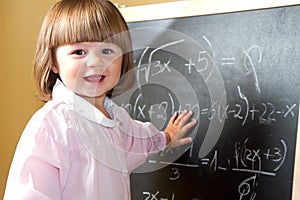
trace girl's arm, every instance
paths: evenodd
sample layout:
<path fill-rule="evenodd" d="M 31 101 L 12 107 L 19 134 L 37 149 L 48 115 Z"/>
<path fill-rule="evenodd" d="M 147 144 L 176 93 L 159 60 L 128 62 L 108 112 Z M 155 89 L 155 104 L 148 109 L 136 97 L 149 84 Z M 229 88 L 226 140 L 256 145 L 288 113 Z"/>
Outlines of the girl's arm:
<path fill-rule="evenodd" d="M 61 199 L 60 195 L 59 180 L 58 175 L 59 177 L 59 170 L 56 168 L 43 161 L 33 157 L 29 157 L 26 162 L 21 164 L 22 169 L 18 170 L 13 170 L 9 173 L 11 174 L 8 180 L 5 193 L 4 200 L 14 200 L 12 199 L 21 200 L 37 199 L 40 200 L 57 200 Z M 11 173 L 17 173 L 15 175 Z"/>
<path fill-rule="evenodd" d="M 68 161 L 63 156 L 62 152 L 57 144 L 46 130 L 42 127 L 35 129 L 36 124 L 30 123 L 29 124 L 24 131 L 18 144 L 10 170 L 7 182 L 4 200 L 27 200 L 31 199 L 46 200 L 61 200 L 61 189 L 63 186 L 62 178 L 63 172 L 63 166 L 60 157 L 64 160 L 64 164 Z"/>
<path fill-rule="evenodd" d="M 179 116 L 178 113 L 173 114 L 173 115 L 170 120 L 169 123 L 164 132 L 165 132 L 167 140 L 167 145 L 170 147 L 177 147 L 186 144 L 193 142 L 191 137 L 185 137 L 184 139 L 185 134 L 187 133 L 189 129 L 196 125 L 197 121 L 193 120 L 189 122 L 188 121 L 193 114 L 192 111 L 190 111 L 184 110 Z"/>

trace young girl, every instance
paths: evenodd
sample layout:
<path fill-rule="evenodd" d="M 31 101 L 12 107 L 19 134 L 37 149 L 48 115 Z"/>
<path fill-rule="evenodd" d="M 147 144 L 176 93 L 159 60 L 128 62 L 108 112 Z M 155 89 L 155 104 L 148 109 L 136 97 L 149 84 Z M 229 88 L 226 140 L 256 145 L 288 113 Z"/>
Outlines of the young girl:
<path fill-rule="evenodd" d="M 119 94 L 130 87 L 134 80 L 131 73 L 133 66 L 131 43 L 127 25 L 119 12 L 110 1 L 102 0 L 61 0 L 49 10 L 43 22 L 38 40 L 34 63 L 34 70 L 40 98 L 47 102 L 40 110 L 35 113 L 27 125 L 22 135 L 16 150 L 9 175 L 4 199 L 9 200 L 25 199 L 48 200 L 52 199 L 79 200 L 113 200 L 130 199 L 129 175 L 131 171 L 145 162 L 147 155 L 162 150 L 167 146 L 174 147 L 192 142 L 190 137 L 184 138 L 185 133 L 197 123 L 195 121 L 187 122 L 193 113 L 186 111 L 179 115 L 174 114 L 164 132 L 157 130 L 153 125 L 136 121 L 130 118 L 125 110 L 113 103 L 110 96 Z M 126 79 L 121 79 L 126 73 Z"/>

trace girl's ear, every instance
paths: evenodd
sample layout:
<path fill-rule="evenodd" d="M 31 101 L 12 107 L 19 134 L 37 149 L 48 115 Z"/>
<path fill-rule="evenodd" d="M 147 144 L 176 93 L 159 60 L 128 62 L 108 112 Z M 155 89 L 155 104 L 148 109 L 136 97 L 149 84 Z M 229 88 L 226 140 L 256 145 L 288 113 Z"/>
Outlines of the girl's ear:
<path fill-rule="evenodd" d="M 51 66 L 51 70 L 56 74 L 60 73 L 59 72 L 59 70 L 57 66 L 57 65 L 54 64 Z"/>
<path fill-rule="evenodd" d="M 60 73 L 59 72 L 58 63 L 57 65 L 56 59 L 53 55 L 52 60 L 51 70 L 56 74 Z"/>

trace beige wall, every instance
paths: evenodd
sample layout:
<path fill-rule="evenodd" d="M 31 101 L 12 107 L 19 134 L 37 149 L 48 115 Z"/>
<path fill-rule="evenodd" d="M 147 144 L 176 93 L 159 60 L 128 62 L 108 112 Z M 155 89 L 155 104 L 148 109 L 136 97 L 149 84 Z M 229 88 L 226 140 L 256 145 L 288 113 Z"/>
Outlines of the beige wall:
<path fill-rule="evenodd" d="M 56 0 L 1 0 L 0 7 L 0 19 L 1 27 L 0 32 L 1 46 L 0 51 L 1 57 L 0 74 L 1 104 L 0 132 L 1 136 L 0 149 L 0 199 L 2 199 L 8 171 L 14 151 L 20 135 L 24 127 L 32 114 L 42 105 L 35 95 L 35 88 L 32 76 L 32 63 L 36 37 L 43 17 L 46 12 Z"/>
<path fill-rule="evenodd" d="M 162 3 L 176 1 L 180 1 L 178 0 L 110 0 L 114 3 L 118 3 L 120 5 L 131 6 L 135 6 L 149 4 L 153 4 Z"/>

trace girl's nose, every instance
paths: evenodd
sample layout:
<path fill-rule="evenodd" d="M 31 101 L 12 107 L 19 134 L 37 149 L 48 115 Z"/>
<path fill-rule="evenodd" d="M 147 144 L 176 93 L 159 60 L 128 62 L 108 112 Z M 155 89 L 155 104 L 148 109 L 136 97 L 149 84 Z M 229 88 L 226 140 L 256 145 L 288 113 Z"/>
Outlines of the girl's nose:
<path fill-rule="evenodd" d="M 104 59 L 99 52 L 95 51 L 97 50 L 95 49 L 88 53 L 87 59 L 86 57 L 86 62 L 87 66 L 92 67 L 101 67 L 105 66 L 105 61 Z"/>

